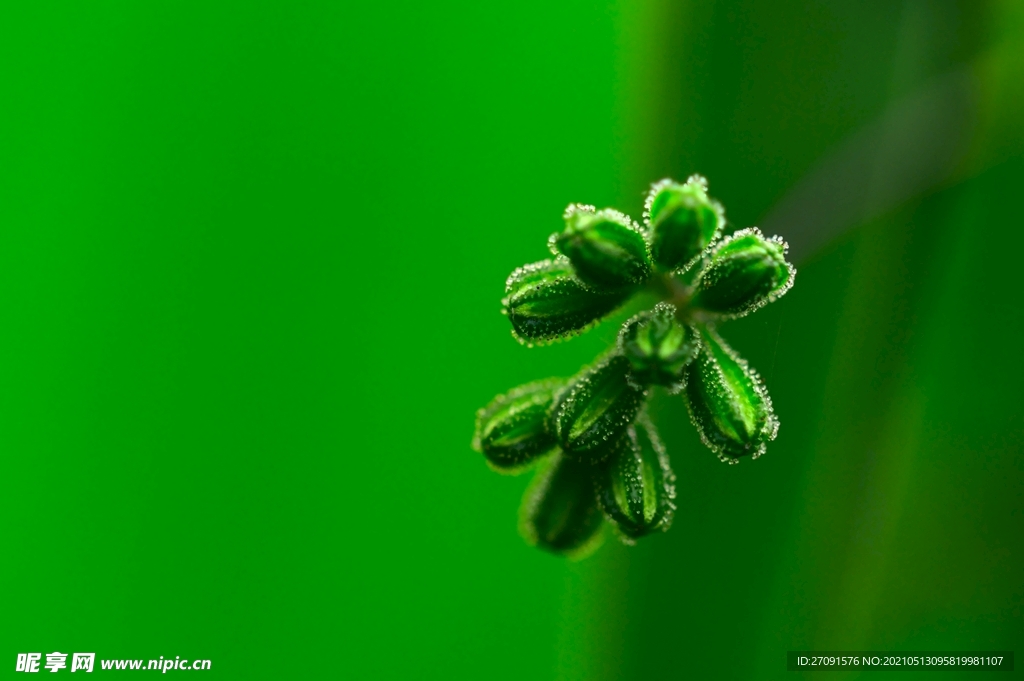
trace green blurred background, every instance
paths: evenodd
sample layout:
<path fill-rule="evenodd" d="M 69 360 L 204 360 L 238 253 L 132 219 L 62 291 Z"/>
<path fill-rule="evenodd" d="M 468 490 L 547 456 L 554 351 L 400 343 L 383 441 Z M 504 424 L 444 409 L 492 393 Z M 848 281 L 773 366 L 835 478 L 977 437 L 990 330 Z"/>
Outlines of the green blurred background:
<path fill-rule="evenodd" d="M 513 3 L 11 3 L 0 9 L 0 435 L 5 492 L 0 501 L 0 639 L 8 674 L 19 652 L 96 651 L 98 658 L 207 657 L 218 678 L 785 679 L 785 652 L 794 649 L 1024 649 L 1024 382 L 1020 188 L 1024 182 L 1024 2 L 1006 1 L 528 2 Z M 539 260 L 567 202 L 613 205 L 637 216 L 651 180 L 705 173 L 735 226 L 758 224 L 791 240 L 800 272 L 787 298 L 723 331 L 766 378 L 783 425 L 778 439 L 757 462 L 725 467 L 699 445 L 679 397 L 658 397 L 652 406 L 679 476 L 679 510 L 672 530 L 628 549 L 610 539 L 596 556 L 575 564 L 527 548 L 516 533 L 516 508 L 527 479 L 495 475 L 469 447 L 474 411 L 496 394 L 529 379 L 574 373 L 615 338 L 613 322 L 568 343 L 530 350 L 515 343 L 498 310 L 504 277 L 519 264 Z"/>

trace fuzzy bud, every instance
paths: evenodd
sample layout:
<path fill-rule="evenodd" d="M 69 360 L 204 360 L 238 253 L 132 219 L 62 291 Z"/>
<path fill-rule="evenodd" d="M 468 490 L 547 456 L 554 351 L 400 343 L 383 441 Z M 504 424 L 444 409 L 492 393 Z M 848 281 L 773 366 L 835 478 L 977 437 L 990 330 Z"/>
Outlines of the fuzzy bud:
<path fill-rule="evenodd" d="M 770 398 L 758 374 L 712 329 L 700 329 L 701 347 L 696 360 L 688 366 L 686 386 L 683 394 L 693 423 L 705 444 L 723 460 L 734 464 L 742 456 L 758 457 L 765 452 L 767 442 L 775 439 L 779 424 L 773 410 Z"/>
<path fill-rule="evenodd" d="M 521 267 L 514 271 L 506 283 L 506 297 L 502 300 L 503 311 L 510 319 L 515 337 L 521 342 L 529 344 L 549 342 L 569 337 L 585 330 L 623 303 L 629 295 L 629 291 L 608 293 L 596 292 L 587 287 L 574 275 L 571 265 L 564 259 L 544 261 Z"/>
<path fill-rule="evenodd" d="M 795 275 L 795 268 L 785 260 L 787 246 L 780 237 L 765 238 L 757 228 L 749 228 L 737 232 L 721 242 L 711 252 L 707 265 L 701 274 L 692 303 L 695 307 L 733 317 L 743 316 L 781 297 L 792 285 Z"/>
<path fill-rule="evenodd" d="M 596 463 L 608 457 L 620 443 L 623 434 L 636 417 L 646 399 L 646 391 L 638 387 L 629 380 L 630 362 L 622 355 L 614 355 L 581 372 L 557 398 L 552 417 L 554 430 L 560 446 L 572 458 Z"/>
<path fill-rule="evenodd" d="M 599 531 L 603 521 L 595 496 L 592 467 L 572 460 L 559 452 L 544 463 L 525 493 L 520 510 L 520 530 L 527 542 L 549 551 L 580 558 L 596 548 L 600 537 Z"/>
<path fill-rule="evenodd" d="M 538 456 L 547 452 L 557 445 L 555 437 L 548 427 L 548 416 L 556 393 L 564 384 L 564 380 L 548 379 L 520 386 L 505 394 L 497 396 L 485 407 L 477 412 L 476 426 L 473 441 L 473 448 L 484 454 L 492 465 L 501 470 L 515 472 Z"/>
<path fill-rule="evenodd" d="M 595 478 L 598 501 L 602 509 L 624 538 L 632 540 L 653 532 L 667 530 L 671 523 L 675 508 L 675 479 L 666 452 L 649 419 L 641 415 L 636 424 L 627 430 L 628 445 L 618 455 L 611 459 Z"/>
<path fill-rule="evenodd" d="M 629 218 L 617 211 L 610 209 L 595 211 L 591 206 L 573 205 L 568 207 L 565 214 L 566 227 L 561 233 L 553 234 L 549 241 L 553 251 L 567 257 L 571 262 L 577 276 L 585 283 L 600 290 L 612 290 L 643 283 L 651 274 L 651 264 L 644 238 Z"/>
<path fill-rule="evenodd" d="M 672 271 L 688 266 L 718 235 L 725 223 L 722 206 L 709 198 L 706 193 L 706 181 L 695 175 L 684 184 L 663 180 L 652 187 L 647 199 L 648 230 L 652 259 L 660 271 Z"/>
<path fill-rule="evenodd" d="M 675 318 L 676 308 L 668 303 L 659 303 L 652 310 L 638 314 L 623 325 L 619 335 L 618 344 L 620 352 L 630 361 L 632 379 L 641 384 L 651 384 L 669 387 L 679 387 L 684 378 L 684 367 L 695 358 L 700 342 L 693 331 Z"/>

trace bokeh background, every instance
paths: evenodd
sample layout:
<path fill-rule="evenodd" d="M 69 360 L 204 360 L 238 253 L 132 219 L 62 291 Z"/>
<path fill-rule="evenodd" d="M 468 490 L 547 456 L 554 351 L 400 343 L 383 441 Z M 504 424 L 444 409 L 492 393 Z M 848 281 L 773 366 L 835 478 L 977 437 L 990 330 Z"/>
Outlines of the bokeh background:
<path fill-rule="evenodd" d="M 1014 0 L 680 1 L 438 3 L 186 2 L 9 3 L 0 10 L 0 472 L 0 638 L 6 674 L 19 652 L 94 651 L 99 658 L 206 657 L 217 678 L 784 679 L 787 649 L 1024 649 L 1024 309 L 1020 297 L 1024 236 L 1024 4 Z M 575 564 L 526 547 L 516 533 L 516 507 L 528 478 L 495 475 L 469 447 L 474 411 L 497 393 L 537 377 L 572 374 L 615 338 L 613 321 L 570 343 L 530 350 L 515 343 L 498 308 L 505 276 L 519 264 L 539 260 L 567 202 L 613 205 L 638 217 L 649 182 L 703 172 L 736 227 L 757 224 L 789 239 L 800 274 L 785 299 L 723 330 L 767 379 L 783 428 L 763 459 L 725 467 L 699 445 L 679 397 L 659 396 L 652 405 L 679 478 L 679 510 L 672 530 L 628 549 L 610 538 L 594 557 Z"/>

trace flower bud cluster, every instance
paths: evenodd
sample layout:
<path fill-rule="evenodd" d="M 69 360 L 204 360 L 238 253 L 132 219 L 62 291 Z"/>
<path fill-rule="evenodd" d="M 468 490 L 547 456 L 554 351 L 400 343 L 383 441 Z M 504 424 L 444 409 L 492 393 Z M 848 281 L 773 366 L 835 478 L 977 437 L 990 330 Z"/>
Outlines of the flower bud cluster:
<path fill-rule="evenodd" d="M 605 520 L 625 543 L 670 527 L 675 509 L 676 481 L 668 456 L 645 407 L 652 390 L 660 387 L 681 398 L 703 443 L 722 460 L 734 464 L 744 457 L 758 458 L 776 436 L 779 424 L 762 379 L 717 332 L 718 322 L 747 315 L 784 295 L 793 284 L 795 269 L 786 259 L 787 245 L 778 237 L 765 238 L 756 227 L 725 234 L 725 214 L 720 204 L 707 196 L 707 181 L 695 175 L 682 184 L 667 179 L 653 185 L 646 201 L 643 227 L 616 210 L 573 204 L 564 212 L 565 228 L 548 239 L 554 258 L 518 268 L 508 279 L 502 304 L 516 339 L 530 346 L 568 338 L 589 329 L 645 289 L 663 299 L 651 309 L 635 315 L 622 324 L 615 347 L 571 378 L 535 381 L 499 396 L 478 412 L 473 445 L 497 471 L 516 473 L 539 464 L 520 511 L 521 532 L 531 544 L 556 553 L 580 557 L 598 545 Z"/>

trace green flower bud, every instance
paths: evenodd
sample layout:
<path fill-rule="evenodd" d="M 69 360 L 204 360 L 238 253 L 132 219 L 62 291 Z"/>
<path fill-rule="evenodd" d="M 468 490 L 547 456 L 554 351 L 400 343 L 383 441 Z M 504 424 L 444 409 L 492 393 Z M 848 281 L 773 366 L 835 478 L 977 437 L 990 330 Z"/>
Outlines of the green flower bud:
<path fill-rule="evenodd" d="M 765 238 L 757 228 L 749 228 L 737 232 L 719 243 L 713 250 L 698 282 L 692 305 L 699 308 L 733 317 L 743 316 L 779 298 L 793 285 L 796 269 L 784 259 L 788 245 L 779 237 Z"/>
<path fill-rule="evenodd" d="M 579 333 L 593 325 L 620 305 L 629 297 L 629 291 L 607 293 L 594 291 L 586 287 L 575 275 L 568 261 L 561 259 L 548 260 L 520 267 L 511 274 L 506 283 L 506 297 L 502 300 L 504 313 L 509 317 L 513 327 L 513 335 L 521 342 L 529 345 L 563 339 Z"/>
<path fill-rule="evenodd" d="M 506 394 L 495 397 L 488 405 L 477 412 L 476 425 L 472 446 L 477 451 L 483 453 L 495 468 L 508 472 L 518 472 L 536 457 L 554 448 L 557 444 L 554 434 L 547 427 L 550 411 L 556 392 L 564 386 L 565 381 L 560 379 L 549 379 L 530 383 L 516 388 Z"/>
<path fill-rule="evenodd" d="M 582 558 L 599 545 L 601 527 L 603 519 L 596 500 L 591 466 L 574 461 L 560 453 L 555 453 L 538 472 L 525 493 L 520 511 L 520 530 L 527 542 L 549 551 L 568 555 L 575 558 Z"/>
<path fill-rule="evenodd" d="M 687 377 L 684 395 L 692 421 L 700 434 L 702 441 L 724 461 L 736 463 L 739 457 L 749 455 L 755 459 L 765 452 L 767 442 L 775 439 L 780 424 L 773 411 L 771 400 L 758 374 L 712 329 L 700 328 L 701 347 L 697 359 L 686 368 Z"/>
<path fill-rule="evenodd" d="M 684 184 L 679 184 L 667 179 L 654 184 L 648 195 L 645 206 L 651 254 L 655 264 L 661 271 L 671 271 L 689 266 L 717 236 L 725 224 L 724 212 L 721 205 L 708 198 L 706 180 L 699 176 L 693 176 Z"/>
<path fill-rule="evenodd" d="M 590 286 L 600 289 L 615 289 L 643 283 L 651 274 L 651 264 L 643 236 L 629 218 L 620 212 L 610 209 L 595 211 L 593 207 L 574 204 L 568 207 L 565 213 L 566 229 L 562 232 L 551 236 L 548 243 L 555 254 L 561 253 L 570 260 L 579 279 Z"/>
<path fill-rule="evenodd" d="M 619 351 L 630 361 L 632 379 L 642 385 L 653 384 L 675 388 L 680 387 L 685 375 L 684 368 L 695 358 L 699 345 L 699 340 L 692 329 L 680 323 L 675 317 L 676 307 L 668 303 L 659 303 L 650 311 L 638 314 L 623 325 L 618 338 Z"/>
<path fill-rule="evenodd" d="M 629 427 L 626 436 L 629 444 L 596 475 L 597 498 L 602 509 L 624 538 L 631 540 L 659 530 L 667 530 L 671 524 L 675 508 L 675 477 L 664 448 L 650 420 L 643 414 L 634 426 Z"/>
<path fill-rule="evenodd" d="M 620 355 L 614 355 L 579 373 L 556 399 L 552 417 L 556 436 L 561 447 L 572 458 L 593 463 L 604 460 L 612 453 L 644 404 L 647 392 L 629 381 L 630 361 Z"/>

